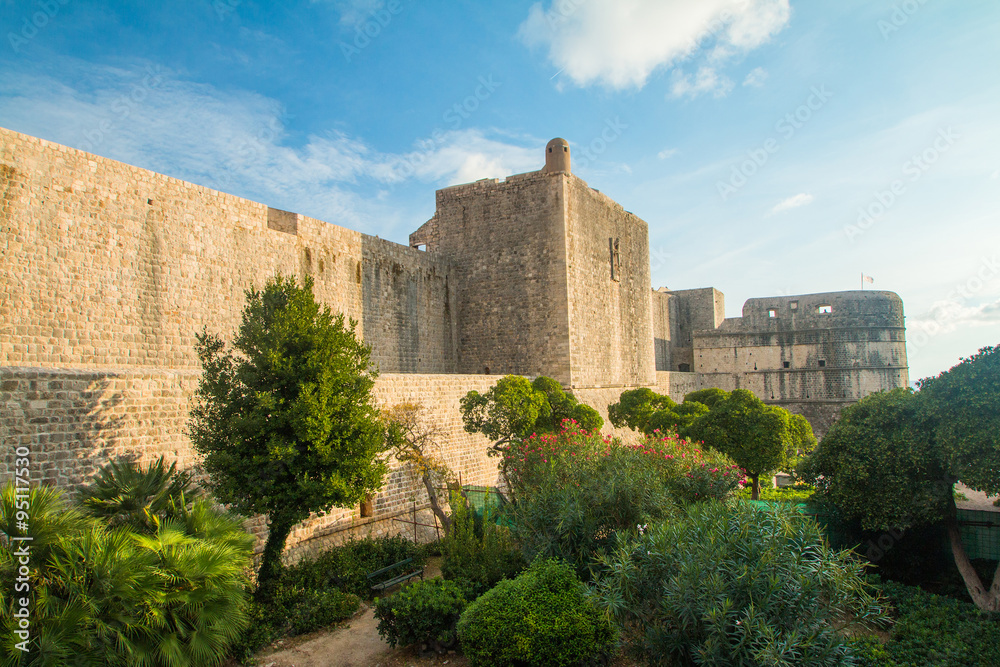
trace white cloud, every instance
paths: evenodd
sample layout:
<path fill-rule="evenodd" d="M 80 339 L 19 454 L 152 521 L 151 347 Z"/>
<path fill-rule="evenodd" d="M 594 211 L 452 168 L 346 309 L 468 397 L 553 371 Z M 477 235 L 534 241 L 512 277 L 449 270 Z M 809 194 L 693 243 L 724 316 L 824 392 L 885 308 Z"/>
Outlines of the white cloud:
<path fill-rule="evenodd" d="M 313 4 L 325 2 L 332 4 L 336 10 L 341 15 L 340 20 L 341 26 L 348 28 L 353 28 L 359 25 L 384 6 L 385 0 L 331 0 L 312 0 Z"/>
<path fill-rule="evenodd" d="M 1000 170 L 997 170 L 992 173 L 990 179 L 995 180 L 1000 179 Z"/>
<path fill-rule="evenodd" d="M 716 97 L 722 97 L 729 93 L 733 86 L 733 82 L 726 77 L 719 75 L 713 67 L 702 66 L 693 78 L 686 75 L 679 70 L 675 71 L 671 88 L 671 96 L 676 97 L 695 97 L 703 93 L 711 93 Z"/>
<path fill-rule="evenodd" d="M 748 73 L 742 84 L 744 86 L 761 87 L 768 76 L 768 72 L 761 67 L 756 67 Z"/>
<path fill-rule="evenodd" d="M 801 193 L 781 201 L 770 210 L 770 214 L 774 214 L 788 210 L 811 204 L 814 200 L 814 196 L 807 193 Z"/>
<path fill-rule="evenodd" d="M 509 138 L 492 131 L 469 129 L 441 131 L 404 152 L 382 152 L 362 139 L 337 130 L 308 136 L 300 145 L 291 145 L 286 136 L 282 107 L 276 100 L 243 90 L 226 90 L 184 80 L 172 72 L 144 64 L 128 69 L 95 66 L 66 59 L 65 69 L 72 86 L 47 76 L 0 71 L 0 118 L 12 129 L 244 197 L 364 231 L 373 225 L 392 226 L 401 213 L 370 192 L 411 181 L 441 186 L 538 169 L 543 165 L 542 142 L 533 138 Z"/>
<path fill-rule="evenodd" d="M 658 152 L 657 157 L 661 160 L 668 159 L 679 153 L 679 149 L 675 148 L 668 148 Z"/>
<path fill-rule="evenodd" d="M 528 46 L 547 48 L 549 58 L 555 67 L 562 70 L 580 87 L 597 83 L 616 89 L 641 88 L 657 68 L 668 68 L 705 50 L 709 65 L 719 65 L 730 58 L 753 49 L 768 41 L 787 24 L 790 14 L 788 0 L 588 0 L 556 0 L 546 9 L 541 2 L 533 5 L 519 30 L 519 36 Z"/>
<path fill-rule="evenodd" d="M 967 305 L 958 301 L 945 300 L 934 302 L 928 312 L 917 316 L 907 317 L 907 327 L 923 332 L 931 336 L 941 333 L 948 333 L 961 328 L 970 327 L 993 326 L 1000 325 L 1000 298 L 998 300 L 979 305 Z"/>

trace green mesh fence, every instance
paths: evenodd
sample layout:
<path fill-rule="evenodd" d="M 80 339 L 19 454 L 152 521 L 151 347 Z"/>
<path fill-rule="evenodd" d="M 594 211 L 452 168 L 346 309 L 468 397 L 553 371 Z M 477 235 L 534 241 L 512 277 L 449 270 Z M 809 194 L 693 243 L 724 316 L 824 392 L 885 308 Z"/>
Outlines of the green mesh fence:
<path fill-rule="evenodd" d="M 1000 561 L 1000 512 L 959 509 L 956 513 L 964 548 L 969 559 L 987 559 Z M 831 546 L 837 549 L 844 549 L 857 546 L 846 533 L 839 529 L 835 516 L 807 503 L 796 503 L 803 513 L 814 518 L 823 530 Z M 758 505 L 769 507 L 777 503 L 771 501 L 748 501 Z M 946 537 L 939 546 L 944 552 L 951 553 Z"/>
<path fill-rule="evenodd" d="M 1000 560 L 1000 512 L 960 509 L 956 512 L 964 547 L 969 558 L 974 559 L 979 558 L 995 560 Z"/>

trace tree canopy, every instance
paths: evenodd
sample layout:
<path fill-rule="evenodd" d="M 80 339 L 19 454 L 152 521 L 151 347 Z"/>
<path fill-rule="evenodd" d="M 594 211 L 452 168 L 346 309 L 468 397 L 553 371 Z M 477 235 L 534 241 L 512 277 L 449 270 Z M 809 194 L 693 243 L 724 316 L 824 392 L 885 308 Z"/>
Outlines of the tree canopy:
<path fill-rule="evenodd" d="M 776 472 L 786 462 L 789 450 L 794 450 L 799 424 L 793 427 L 790 413 L 785 409 L 775 406 L 768 406 L 749 390 L 737 389 L 715 403 L 709 411 L 696 419 L 688 430 L 689 436 L 729 456 L 745 471 L 752 481 L 752 499 L 759 498 L 759 478 Z"/>
<path fill-rule="evenodd" d="M 965 554 L 958 529 L 953 487 L 957 481 L 991 495 L 1000 490 L 1000 346 L 985 348 L 939 376 L 918 381 L 919 392 L 901 389 L 869 395 L 843 412 L 802 471 L 816 483 L 818 493 L 865 529 L 886 530 L 943 522 L 947 528 L 955 561 L 974 602 L 982 609 L 1000 610 L 1000 568 L 996 573 L 988 591 Z"/>
<path fill-rule="evenodd" d="M 278 276 L 268 281 L 263 291 L 248 289 L 241 324 L 229 351 L 218 336 L 204 332 L 198 336 L 197 350 L 204 370 L 196 394 L 196 404 L 191 414 L 190 433 L 196 450 L 204 456 L 203 465 L 210 478 L 209 486 L 218 499 L 244 515 L 263 514 L 268 516 L 269 532 L 258 579 L 262 587 L 276 575 L 284 543 L 292 527 L 313 513 L 352 505 L 381 487 L 387 464 L 379 455 L 386 448 L 386 432 L 370 394 L 376 373 L 370 366 L 370 349 L 355 337 L 355 322 L 316 304 L 309 277 L 300 288 L 293 277 Z"/>

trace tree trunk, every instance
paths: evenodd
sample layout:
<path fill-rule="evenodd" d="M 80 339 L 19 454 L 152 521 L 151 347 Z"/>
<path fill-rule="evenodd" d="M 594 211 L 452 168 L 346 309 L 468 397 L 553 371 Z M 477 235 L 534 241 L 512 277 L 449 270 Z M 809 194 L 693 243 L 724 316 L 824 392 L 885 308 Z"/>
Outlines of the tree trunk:
<path fill-rule="evenodd" d="M 281 569 L 281 555 L 288 537 L 295 522 L 290 520 L 272 517 L 269 523 L 269 531 L 257 577 L 257 589 L 255 593 L 255 598 L 259 604 L 270 599 Z"/>
<path fill-rule="evenodd" d="M 446 537 L 450 534 L 451 520 L 441 507 L 437 493 L 434 487 L 432 475 L 430 471 L 425 471 L 422 476 L 425 487 L 428 493 L 432 511 L 441 523 Z"/>
<path fill-rule="evenodd" d="M 751 475 L 752 483 L 751 500 L 759 500 L 760 485 L 759 480 L 759 475 Z"/>
<path fill-rule="evenodd" d="M 946 525 L 954 561 L 962 577 L 968 592 L 974 603 L 978 608 L 984 611 L 1000 611 L 1000 565 L 998 567 L 988 592 L 964 550 L 957 520 L 957 508 L 955 504 L 953 489 L 949 486 L 949 498 L 946 511 Z"/>

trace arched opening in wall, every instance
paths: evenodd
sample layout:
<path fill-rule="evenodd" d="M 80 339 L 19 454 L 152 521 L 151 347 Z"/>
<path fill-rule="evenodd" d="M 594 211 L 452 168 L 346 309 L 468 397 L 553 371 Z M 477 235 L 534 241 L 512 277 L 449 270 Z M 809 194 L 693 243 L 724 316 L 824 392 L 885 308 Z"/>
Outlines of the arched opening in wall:
<path fill-rule="evenodd" d="M 416 244 L 412 246 L 414 248 L 421 251 L 426 251 L 427 246 L 423 243 L 419 244 Z"/>
<path fill-rule="evenodd" d="M 681 372 L 690 372 L 690 364 L 684 363 L 682 363 L 678 365 L 678 371 Z"/>
<path fill-rule="evenodd" d="M 484 374 L 487 375 L 491 374 L 490 368 L 489 366 L 485 366 L 484 369 Z"/>

